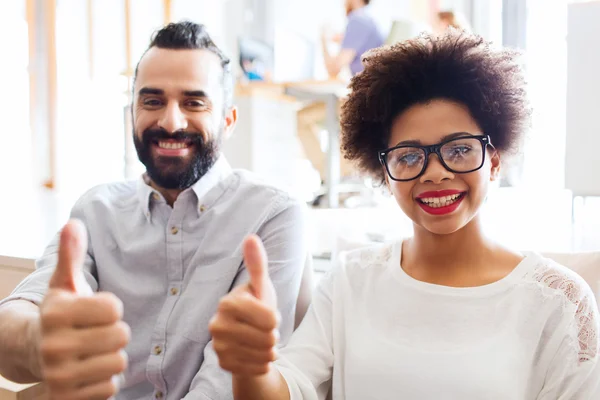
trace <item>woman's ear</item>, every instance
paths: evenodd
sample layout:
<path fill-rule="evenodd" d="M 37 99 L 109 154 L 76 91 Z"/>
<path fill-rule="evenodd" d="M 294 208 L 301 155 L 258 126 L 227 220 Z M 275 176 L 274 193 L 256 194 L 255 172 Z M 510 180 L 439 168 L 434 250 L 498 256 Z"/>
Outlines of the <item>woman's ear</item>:
<path fill-rule="evenodd" d="M 389 181 L 389 177 L 386 168 L 382 166 L 382 170 L 384 175 L 385 183 L 386 186 L 389 191 L 391 192 L 390 184 Z"/>
<path fill-rule="evenodd" d="M 492 154 L 490 160 L 491 162 L 491 166 L 490 181 L 495 181 L 500 178 L 501 167 L 501 163 L 500 156 L 499 152 L 495 150 Z"/>

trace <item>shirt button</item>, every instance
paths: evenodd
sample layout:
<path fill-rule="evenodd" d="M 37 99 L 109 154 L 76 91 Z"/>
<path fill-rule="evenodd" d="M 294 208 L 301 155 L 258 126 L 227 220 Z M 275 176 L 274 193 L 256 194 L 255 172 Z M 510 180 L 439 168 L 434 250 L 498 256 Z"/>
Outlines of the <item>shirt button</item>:
<path fill-rule="evenodd" d="M 156 345 L 153 350 L 154 350 L 154 354 L 156 355 L 160 355 L 162 353 L 162 349 L 161 346 L 157 345 Z"/>
<path fill-rule="evenodd" d="M 174 296 L 178 294 L 179 292 L 180 291 L 176 288 L 174 287 L 170 289 L 170 290 L 171 295 L 175 295 Z"/>
<path fill-rule="evenodd" d="M 174 236 L 175 235 L 178 233 L 178 228 L 174 226 L 174 227 L 171 228 L 171 232 Z"/>
<path fill-rule="evenodd" d="M 152 197 L 154 200 L 158 200 L 160 199 L 160 195 L 158 193 L 154 192 L 152 193 Z"/>
<path fill-rule="evenodd" d="M 163 393 L 161 391 L 157 391 L 155 395 L 155 398 L 158 399 L 162 399 L 163 397 Z"/>
<path fill-rule="evenodd" d="M 202 204 L 199 208 L 200 212 L 204 212 L 206 209 L 207 208 L 203 205 Z"/>

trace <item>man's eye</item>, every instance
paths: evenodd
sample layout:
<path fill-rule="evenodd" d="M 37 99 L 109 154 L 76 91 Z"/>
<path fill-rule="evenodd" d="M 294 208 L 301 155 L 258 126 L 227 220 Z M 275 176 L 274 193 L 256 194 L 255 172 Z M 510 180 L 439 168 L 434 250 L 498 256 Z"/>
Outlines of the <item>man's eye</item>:
<path fill-rule="evenodd" d="M 157 99 L 147 99 L 142 103 L 146 106 L 155 107 L 160 105 L 162 103 Z"/>
<path fill-rule="evenodd" d="M 190 100 L 186 102 L 186 105 L 189 107 L 197 108 L 198 107 L 202 107 L 206 105 L 201 101 L 197 100 Z"/>

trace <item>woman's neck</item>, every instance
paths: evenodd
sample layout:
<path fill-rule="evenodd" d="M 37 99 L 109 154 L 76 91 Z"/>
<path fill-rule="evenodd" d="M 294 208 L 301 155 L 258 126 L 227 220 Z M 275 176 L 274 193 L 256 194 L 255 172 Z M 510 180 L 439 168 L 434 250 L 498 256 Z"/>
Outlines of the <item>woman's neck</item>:
<path fill-rule="evenodd" d="M 419 280 L 439 284 L 453 286 L 475 286 L 492 282 L 503 277 L 514 268 L 519 261 L 514 254 L 509 252 L 486 237 L 483 231 L 479 217 L 476 217 L 461 229 L 451 234 L 442 235 L 434 234 L 419 226 L 415 226 L 415 233 L 413 238 L 406 241 L 403 246 L 402 253 L 402 268 L 410 275 Z"/>
<path fill-rule="evenodd" d="M 415 226 L 413 238 L 409 242 L 409 249 L 425 264 L 439 265 L 442 262 L 446 263 L 455 260 L 459 262 L 471 259 L 486 250 L 490 249 L 492 242 L 485 237 L 478 215 L 466 225 L 454 233 L 442 235 L 433 233 L 420 226 Z"/>

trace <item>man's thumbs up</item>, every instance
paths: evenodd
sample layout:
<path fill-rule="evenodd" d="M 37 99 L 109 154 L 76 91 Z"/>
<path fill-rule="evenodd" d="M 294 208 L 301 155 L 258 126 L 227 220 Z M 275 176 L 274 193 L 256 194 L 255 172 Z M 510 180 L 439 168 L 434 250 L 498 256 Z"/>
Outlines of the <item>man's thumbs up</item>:
<path fill-rule="evenodd" d="M 268 304 L 269 306 L 276 307 L 276 296 L 274 288 L 268 274 L 268 262 L 266 252 L 260 239 L 254 235 L 250 235 L 245 239 L 243 246 L 244 262 L 249 274 L 249 282 L 250 288 L 256 298 Z"/>
<path fill-rule="evenodd" d="M 85 279 L 82 268 L 87 254 L 87 234 L 83 223 L 77 220 L 70 220 L 61 231 L 57 265 L 49 283 L 49 288 L 40 307 L 40 336 L 38 344 L 41 371 L 50 399 L 104 399 L 111 398 L 119 391 L 112 378 L 123 373 L 127 366 L 127 358 L 123 350 L 129 342 L 131 329 L 122 321 L 123 311 L 123 304 L 117 297 L 108 292 L 94 293 Z"/>
<path fill-rule="evenodd" d="M 78 220 L 70 220 L 61 231 L 58 256 L 58 261 L 56 269 L 49 283 L 50 289 L 60 289 L 82 295 L 91 295 L 93 292 L 83 275 L 82 268 L 87 250 L 87 235 L 86 230 L 82 222 Z"/>

